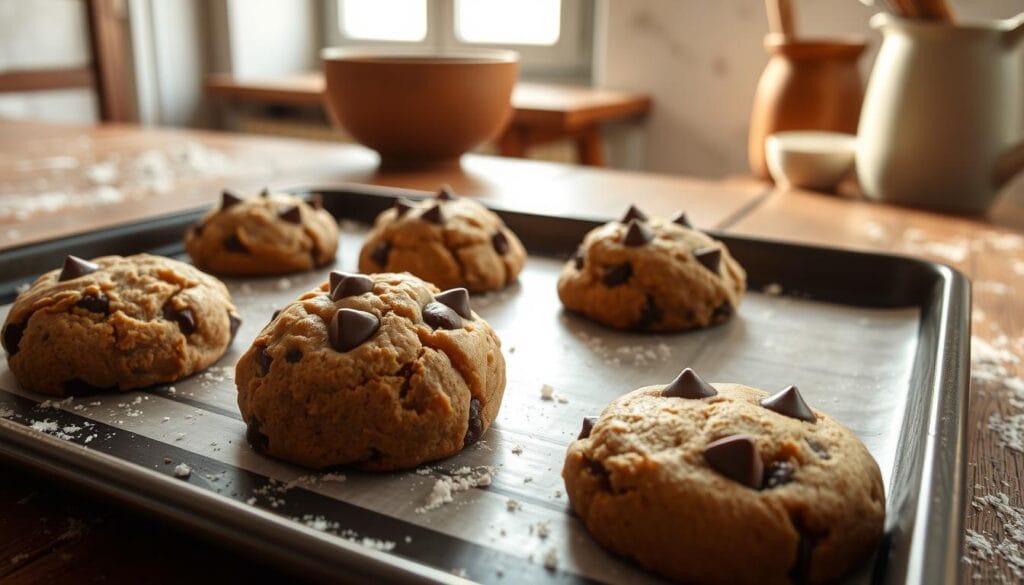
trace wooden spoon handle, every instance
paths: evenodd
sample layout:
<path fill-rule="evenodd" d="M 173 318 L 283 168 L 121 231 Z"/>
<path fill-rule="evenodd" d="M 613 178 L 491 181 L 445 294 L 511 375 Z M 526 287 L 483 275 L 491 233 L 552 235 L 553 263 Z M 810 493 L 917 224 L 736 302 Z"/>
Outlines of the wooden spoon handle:
<path fill-rule="evenodd" d="M 945 0 L 916 0 L 917 5 L 920 13 L 920 18 L 939 20 L 947 22 L 953 22 L 954 18 L 951 10 Z"/>
<path fill-rule="evenodd" d="M 787 39 L 792 39 L 796 34 L 793 10 L 791 0 L 765 0 L 770 32 L 780 34 Z"/>

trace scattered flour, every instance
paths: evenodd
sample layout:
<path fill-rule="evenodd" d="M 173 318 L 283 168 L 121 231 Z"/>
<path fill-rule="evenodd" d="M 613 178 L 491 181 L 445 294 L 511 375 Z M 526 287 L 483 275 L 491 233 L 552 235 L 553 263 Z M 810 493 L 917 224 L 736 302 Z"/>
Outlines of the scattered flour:
<path fill-rule="evenodd" d="M 442 475 L 436 479 L 422 506 L 415 508 L 416 512 L 422 514 L 454 501 L 454 495 L 472 488 L 490 486 L 493 480 L 494 468 L 489 466 L 480 466 L 475 468 L 464 467 L 457 470 L 448 475 Z"/>
<path fill-rule="evenodd" d="M 293 520 L 300 522 L 310 528 L 338 536 L 350 542 L 372 549 L 384 552 L 391 552 L 396 546 L 396 542 L 362 536 L 350 529 L 342 529 L 339 522 L 329 520 L 322 516 L 316 516 L 307 514 L 301 517 L 295 517 Z"/>
<path fill-rule="evenodd" d="M 14 416 L 15 412 L 7 407 L 0 406 L 0 418 L 9 418 Z"/>
<path fill-rule="evenodd" d="M 997 558 L 1003 560 L 1018 580 L 1024 578 L 1024 509 L 1011 504 L 1007 495 L 1000 493 L 977 497 L 971 505 L 978 510 L 991 510 L 1002 523 L 1001 535 L 988 537 L 968 529 L 966 541 L 967 549 L 967 562 L 973 565 L 980 561 L 991 561 Z"/>

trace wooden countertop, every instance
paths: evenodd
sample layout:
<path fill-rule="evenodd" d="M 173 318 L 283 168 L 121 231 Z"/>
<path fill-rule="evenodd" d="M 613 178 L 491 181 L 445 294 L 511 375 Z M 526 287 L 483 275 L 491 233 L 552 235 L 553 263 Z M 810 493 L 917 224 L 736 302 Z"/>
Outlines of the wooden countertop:
<path fill-rule="evenodd" d="M 698 226 L 725 228 L 737 233 L 826 245 L 911 254 L 954 265 L 974 280 L 973 326 L 975 343 L 967 443 L 968 448 L 966 528 L 1019 555 L 1024 544 L 1012 538 L 1021 527 L 1024 453 L 1003 445 L 1023 416 L 1024 295 L 1015 294 L 1024 284 L 1024 212 L 1010 201 L 1002 202 L 991 220 L 953 217 L 809 193 L 774 191 L 762 183 L 741 180 L 720 182 L 612 171 L 532 161 L 469 155 L 462 171 L 377 174 L 375 154 L 358 147 L 192 131 L 145 129 L 128 126 L 73 127 L 21 122 L 0 122 L 0 249 L 113 224 L 208 205 L 216 200 L 222 186 L 255 193 L 259 188 L 356 182 L 429 189 L 447 181 L 458 191 L 507 208 L 590 217 L 614 216 L 634 200 L 655 215 L 686 208 Z M 289 578 L 169 529 L 5 464 L 0 467 L 0 581 L 26 583 L 61 580 L 122 582 L 140 578 L 159 583 L 276 577 Z M 1002 554 L 983 561 L 977 552 L 969 552 L 963 582 L 1018 582 Z"/>

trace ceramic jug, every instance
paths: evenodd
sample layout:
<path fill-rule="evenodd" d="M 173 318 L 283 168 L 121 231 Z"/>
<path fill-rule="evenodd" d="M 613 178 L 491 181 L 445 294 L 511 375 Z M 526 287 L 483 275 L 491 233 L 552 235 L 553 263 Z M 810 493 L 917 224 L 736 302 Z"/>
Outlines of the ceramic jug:
<path fill-rule="evenodd" d="M 1011 20 L 954 25 L 940 22 L 897 18 L 885 13 L 873 16 L 871 23 L 884 37 L 867 88 L 859 124 L 856 166 L 861 188 L 869 198 L 906 205 L 960 213 L 982 213 L 992 205 L 1000 187 L 1024 167 L 1024 13 Z"/>

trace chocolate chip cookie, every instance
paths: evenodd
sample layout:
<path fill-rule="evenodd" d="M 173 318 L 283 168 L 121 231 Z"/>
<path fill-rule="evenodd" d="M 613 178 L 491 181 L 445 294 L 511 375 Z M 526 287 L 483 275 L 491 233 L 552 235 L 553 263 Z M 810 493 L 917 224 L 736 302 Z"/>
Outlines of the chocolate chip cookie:
<path fill-rule="evenodd" d="M 455 196 L 449 188 L 442 188 L 434 198 L 419 202 L 399 200 L 395 205 L 378 216 L 362 247 L 359 258 L 359 269 L 364 273 L 385 272 L 409 272 L 441 288 L 465 287 L 473 293 L 500 289 L 515 281 L 525 262 L 525 250 L 517 237 L 498 216 L 475 201 Z"/>
<path fill-rule="evenodd" d="M 128 257 L 106 256 L 89 261 L 68 255 L 63 267 L 43 275 L 15 300 L 3 325 L 2 342 L 7 352 L 9 367 L 24 389 L 54 395 L 78 395 L 104 390 L 126 390 L 174 381 L 210 366 L 225 352 L 241 322 L 223 283 L 187 264 L 168 258 L 142 254 Z"/>
<path fill-rule="evenodd" d="M 724 244 L 693 228 L 683 213 L 670 220 L 648 217 L 632 205 L 621 221 L 608 223 L 589 232 L 575 254 L 564 266 L 558 282 L 558 294 L 566 309 L 581 313 L 593 320 L 617 329 L 658 332 L 687 330 L 724 322 L 732 316 L 738 307 L 746 285 L 745 272 L 732 257 Z"/>
<path fill-rule="evenodd" d="M 258 197 L 243 199 L 229 191 L 223 191 L 220 206 L 206 213 L 203 218 L 187 231 L 185 241 L 187 251 L 194 263 L 202 269 L 216 274 L 256 276 L 304 271 L 332 264 L 337 251 L 339 234 L 338 226 L 331 214 L 324 210 L 320 199 L 314 196 L 309 202 L 293 195 L 271 193 L 265 189 Z"/>
<path fill-rule="evenodd" d="M 882 538 L 885 509 L 883 485 L 878 466 L 861 442 L 835 420 L 807 406 L 794 386 L 773 395 L 739 384 L 708 384 L 687 368 L 670 384 L 640 388 L 612 402 L 599 417 L 585 419 L 579 438 L 570 445 L 562 473 L 573 508 L 600 544 L 670 578 L 689 583 L 819 583 L 835 581 L 868 558 Z"/>
<path fill-rule="evenodd" d="M 505 366 L 498 337 L 488 324 L 470 309 L 468 290 L 461 288 L 438 292 L 436 288 L 412 275 L 387 273 L 368 275 L 331 272 L 330 281 L 298 298 L 278 313 L 253 342 L 236 367 L 239 409 L 248 426 L 247 439 L 258 451 L 314 469 L 344 464 L 377 471 L 406 468 L 455 454 L 481 437 L 498 413 L 505 385 Z"/>

